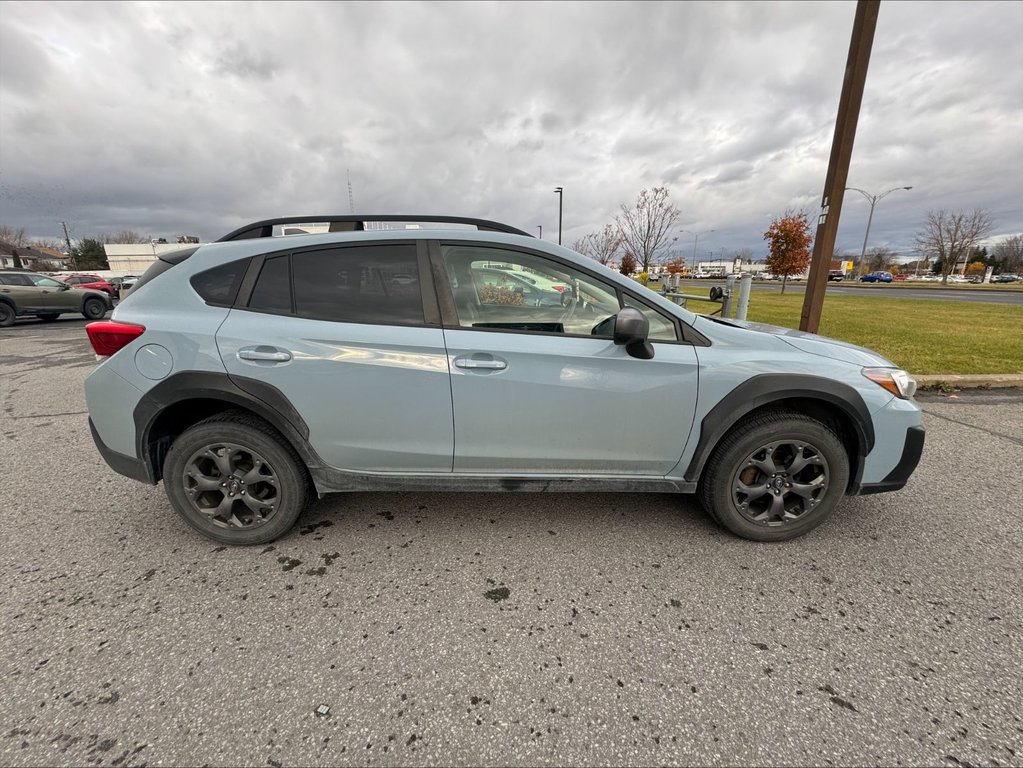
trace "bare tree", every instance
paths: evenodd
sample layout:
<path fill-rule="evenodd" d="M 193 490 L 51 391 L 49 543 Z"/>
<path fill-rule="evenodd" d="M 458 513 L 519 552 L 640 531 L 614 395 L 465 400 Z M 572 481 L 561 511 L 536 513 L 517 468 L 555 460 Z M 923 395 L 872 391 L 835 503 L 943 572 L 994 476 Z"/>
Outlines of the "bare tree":
<path fill-rule="evenodd" d="M 892 251 L 882 246 L 878 246 L 870 249 L 866 255 L 866 269 L 869 271 L 888 271 L 896 261 L 896 254 Z"/>
<path fill-rule="evenodd" d="M 958 260 L 967 256 L 974 245 L 988 234 L 993 226 L 993 221 L 987 211 L 977 208 L 971 214 L 964 211 L 947 211 L 943 209 L 929 211 L 923 226 L 916 236 L 916 243 L 921 252 L 935 258 L 940 264 L 943 285 L 947 284 L 948 276 L 955 270 Z"/>
<path fill-rule="evenodd" d="M 151 238 L 140 234 L 132 230 L 123 230 L 114 235 L 105 234 L 100 237 L 101 242 L 109 244 L 132 244 L 149 243 Z"/>
<path fill-rule="evenodd" d="M 6 225 L 0 225 L 0 241 L 15 247 L 28 247 L 28 242 L 24 228 L 17 228 Z"/>
<path fill-rule="evenodd" d="M 993 254 L 998 263 L 1000 271 L 1004 273 L 1019 272 L 1023 267 L 1023 236 L 1014 235 L 997 244 L 994 248 Z"/>
<path fill-rule="evenodd" d="M 658 187 L 651 190 L 642 189 L 632 209 L 622 203 L 620 216 L 616 217 L 615 223 L 621 235 L 622 241 L 628 250 L 633 253 L 640 263 L 642 272 L 648 272 L 651 264 L 655 259 L 659 250 L 678 239 L 670 236 L 670 232 L 680 217 L 681 211 L 671 202 L 668 189 L 664 187 Z"/>
<path fill-rule="evenodd" d="M 62 253 L 66 247 L 65 243 L 63 240 L 56 238 L 43 238 L 32 241 L 32 248 L 53 250 L 59 253 Z"/>
<path fill-rule="evenodd" d="M 605 266 L 615 261 L 622 243 L 622 237 L 617 227 L 607 223 L 602 230 L 587 234 L 573 244 L 573 250 L 590 257 Z"/>

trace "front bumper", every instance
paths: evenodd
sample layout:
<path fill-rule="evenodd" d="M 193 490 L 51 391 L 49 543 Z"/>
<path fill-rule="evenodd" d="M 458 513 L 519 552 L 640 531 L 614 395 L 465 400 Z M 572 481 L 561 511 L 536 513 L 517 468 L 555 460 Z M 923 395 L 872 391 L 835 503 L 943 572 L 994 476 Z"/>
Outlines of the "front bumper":
<path fill-rule="evenodd" d="M 901 458 L 894 468 L 878 483 L 865 483 L 860 486 L 858 494 L 861 495 L 899 490 L 905 486 L 909 478 L 919 463 L 922 454 L 925 437 L 924 426 L 912 426 L 907 429 Z"/>

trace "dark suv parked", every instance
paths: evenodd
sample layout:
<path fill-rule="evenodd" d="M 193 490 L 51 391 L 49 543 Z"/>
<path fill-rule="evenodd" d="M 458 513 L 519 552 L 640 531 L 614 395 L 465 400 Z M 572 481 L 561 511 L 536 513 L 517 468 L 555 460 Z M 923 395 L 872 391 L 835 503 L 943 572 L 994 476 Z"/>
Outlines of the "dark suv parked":
<path fill-rule="evenodd" d="M 105 292 L 86 289 L 72 290 L 69 285 L 59 280 L 37 273 L 13 269 L 0 269 L 0 327 L 11 326 L 17 316 L 35 316 L 44 321 L 54 321 L 61 313 L 80 312 L 86 319 L 95 320 L 103 317 L 112 307 L 112 302 Z"/>

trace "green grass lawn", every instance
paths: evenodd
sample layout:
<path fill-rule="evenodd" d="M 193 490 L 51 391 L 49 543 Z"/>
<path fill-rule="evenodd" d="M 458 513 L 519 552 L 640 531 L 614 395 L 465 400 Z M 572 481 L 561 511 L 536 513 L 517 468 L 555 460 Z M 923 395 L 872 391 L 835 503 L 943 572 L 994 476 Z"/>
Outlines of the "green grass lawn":
<path fill-rule="evenodd" d="M 1013 305 L 889 297 L 835 295 L 826 296 L 819 333 L 873 349 L 914 374 L 992 374 L 1023 373 L 1023 306 Z M 798 329 L 803 299 L 801 294 L 780 294 L 752 291 L 748 320 Z M 689 309 L 703 313 L 709 312 L 715 306 L 704 302 L 691 302 Z M 707 288 L 688 285 L 681 289 L 687 293 L 707 295 Z"/>

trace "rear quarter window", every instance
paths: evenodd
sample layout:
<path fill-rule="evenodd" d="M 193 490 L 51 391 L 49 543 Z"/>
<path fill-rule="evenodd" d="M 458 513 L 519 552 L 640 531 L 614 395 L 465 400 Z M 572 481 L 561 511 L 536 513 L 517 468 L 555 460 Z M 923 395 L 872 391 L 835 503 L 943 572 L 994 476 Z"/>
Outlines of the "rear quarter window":
<path fill-rule="evenodd" d="M 237 261 L 229 262 L 193 275 L 190 281 L 193 288 L 208 305 L 229 307 L 233 304 L 250 259 L 242 259 Z"/>

